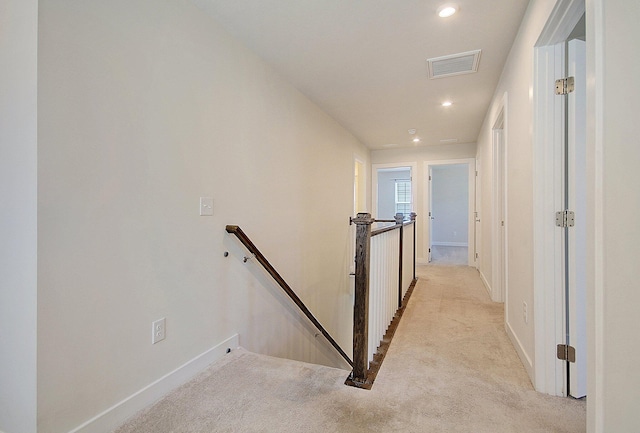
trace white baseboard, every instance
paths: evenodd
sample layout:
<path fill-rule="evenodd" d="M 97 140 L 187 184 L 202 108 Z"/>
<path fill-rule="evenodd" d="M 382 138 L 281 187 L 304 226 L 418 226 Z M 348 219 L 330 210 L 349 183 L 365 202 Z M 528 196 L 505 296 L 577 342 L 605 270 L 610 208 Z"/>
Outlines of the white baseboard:
<path fill-rule="evenodd" d="M 435 242 L 436 241 L 432 242 L 433 247 L 434 246 L 444 246 L 463 247 L 468 247 L 468 243 L 462 242 Z"/>
<path fill-rule="evenodd" d="M 114 430 L 139 411 L 153 403 L 177 387 L 187 382 L 215 361 L 223 357 L 228 348 L 236 349 L 239 345 L 239 336 L 235 334 L 226 340 L 213 347 L 152 383 L 143 388 L 69 432 L 70 433 L 102 433 Z"/>
<path fill-rule="evenodd" d="M 483 273 L 483 272 L 478 269 L 479 275 L 480 273 L 481 280 L 486 289 L 488 293 L 490 298 L 493 300 L 492 291 L 491 285 L 489 283 Z"/>
<path fill-rule="evenodd" d="M 506 332 L 514 347 L 522 363 L 526 370 L 532 384 L 535 383 L 533 368 L 533 364 L 530 357 L 527 354 L 518 338 L 508 322 L 505 320 L 505 328 Z"/>

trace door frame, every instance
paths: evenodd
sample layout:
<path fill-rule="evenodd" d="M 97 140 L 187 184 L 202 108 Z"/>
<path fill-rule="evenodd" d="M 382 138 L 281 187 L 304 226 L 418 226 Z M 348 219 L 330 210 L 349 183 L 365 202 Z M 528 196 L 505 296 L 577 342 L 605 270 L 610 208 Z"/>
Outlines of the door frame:
<path fill-rule="evenodd" d="M 491 294 L 492 302 L 506 302 L 508 294 L 507 288 L 508 276 L 508 252 L 507 183 L 507 132 L 508 124 L 507 119 L 508 95 L 505 91 L 492 127 L 492 208 L 494 217 L 492 223 L 492 261 L 492 271 Z M 505 221 L 502 227 L 501 221 Z"/>
<path fill-rule="evenodd" d="M 425 174 L 424 176 L 426 184 L 425 193 L 426 194 L 425 201 L 425 212 L 424 212 L 426 224 L 425 232 L 426 234 L 425 238 L 426 242 L 424 250 L 426 254 L 428 263 L 431 263 L 432 259 L 432 246 L 431 240 L 433 236 L 433 226 L 432 222 L 434 217 L 430 214 L 433 207 L 433 200 L 432 196 L 433 194 L 432 181 L 433 167 L 428 165 L 425 169 Z"/>
<path fill-rule="evenodd" d="M 358 212 L 370 212 L 370 206 L 368 190 L 368 165 L 365 158 L 358 154 L 354 153 L 353 158 L 353 216 L 355 217 Z M 350 278 L 349 285 L 353 302 L 353 296 L 355 289 L 355 281 L 354 277 L 355 273 L 355 251 L 356 229 L 355 225 L 349 224 L 350 228 L 349 233 L 349 244 L 348 267 Z M 364 202 L 364 209 L 358 209 L 358 197 Z M 356 166 L 362 169 L 362 173 L 358 172 L 358 177 L 356 177 Z"/>
<path fill-rule="evenodd" d="M 390 169 L 408 167 L 411 169 L 412 206 L 414 213 L 417 208 L 417 190 L 415 181 L 417 177 L 417 162 L 401 162 L 399 163 L 380 163 L 372 164 L 371 175 L 371 190 L 372 196 L 371 213 L 374 218 L 381 218 L 377 215 L 378 209 L 378 169 Z"/>
<path fill-rule="evenodd" d="M 353 182 L 354 188 L 353 197 L 354 205 L 353 203 L 354 210 L 353 215 L 355 216 L 359 212 L 357 200 L 359 197 L 364 203 L 364 207 L 361 211 L 366 213 L 370 209 L 367 198 L 368 194 L 367 193 L 368 177 L 366 159 L 356 154 L 354 154 L 353 158 L 354 164 Z M 357 179 L 356 180 L 355 168 L 357 164 L 362 170 Z"/>
<path fill-rule="evenodd" d="M 461 159 L 424 161 L 424 189 L 426 197 L 423 202 L 424 209 L 422 213 L 426 216 L 423 220 L 423 233 L 426 233 L 423 237 L 423 250 L 428 256 L 431 243 L 430 222 L 429 213 L 431 210 L 430 184 L 429 175 L 432 166 L 441 165 L 468 164 L 468 206 L 468 257 L 467 266 L 477 267 L 477 261 L 475 255 L 475 218 L 474 211 L 475 207 L 476 187 L 476 158 L 464 158 Z"/>
<path fill-rule="evenodd" d="M 552 12 L 534 48 L 534 81 L 533 98 L 534 108 L 533 137 L 533 176 L 534 182 L 533 207 L 534 311 L 535 358 L 534 367 L 534 385 L 537 391 L 559 396 L 566 396 L 566 371 L 565 362 L 556 359 L 556 345 L 564 340 L 564 315 L 563 262 L 562 231 L 557 229 L 554 222 L 555 212 L 563 208 L 562 192 L 558 186 L 562 184 L 563 162 L 563 152 L 562 148 L 563 132 L 562 116 L 563 108 L 562 98 L 557 98 L 553 91 L 555 80 L 562 75 L 564 64 L 564 43 L 585 11 L 585 0 L 559 0 Z"/>

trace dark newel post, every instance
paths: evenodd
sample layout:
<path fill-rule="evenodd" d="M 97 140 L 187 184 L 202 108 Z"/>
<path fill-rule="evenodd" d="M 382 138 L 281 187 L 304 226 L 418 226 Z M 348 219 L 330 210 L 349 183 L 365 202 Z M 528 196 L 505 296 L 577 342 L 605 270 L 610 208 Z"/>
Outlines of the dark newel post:
<path fill-rule="evenodd" d="M 353 336 L 353 374 L 352 379 L 354 382 L 365 383 L 368 369 L 368 324 L 369 302 L 369 279 L 370 257 L 371 226 L 374 221 L 371 217 L 371 213 L 358 213 L 356 218 L 351 221 L 356 224 L 355 287 L 354 313 Z"/>
<path fill-rule="evenodd" d="M 402 282 L 403 266 L 403 232 L 404 224 L 403 226 L 404 215 L 401 213 L 396 213 L 395 218 L 396 225 L 400 225 L 399 234 L 399 268 L 398 272 L 399 276 L 398 283 L 398 308 L 402 308 L 402 288 L 403 280 Z"/>
<path fill-rule="evenodd" d="M 411 212 L 410 215 L 410 220 L 413 221 L 413 279 L 415 282 L 416 278 L 416 240 L 417 226 L 416 219 L 417 215 L 415 212 Z"/>

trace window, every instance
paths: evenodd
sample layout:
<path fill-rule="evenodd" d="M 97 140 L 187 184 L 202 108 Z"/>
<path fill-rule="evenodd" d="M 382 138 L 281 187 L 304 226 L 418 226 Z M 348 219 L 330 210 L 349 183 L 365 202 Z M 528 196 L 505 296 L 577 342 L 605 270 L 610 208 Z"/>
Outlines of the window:
<path fill-rule="evenodd" d="M 411 200 L 412 196 L 411 191 L 411 180 L 399 180 L 399 179 L 395 181 L 395 209 L 396 213 L 402 213 L 407 220 L 412 210 L 412 205 Z"/>

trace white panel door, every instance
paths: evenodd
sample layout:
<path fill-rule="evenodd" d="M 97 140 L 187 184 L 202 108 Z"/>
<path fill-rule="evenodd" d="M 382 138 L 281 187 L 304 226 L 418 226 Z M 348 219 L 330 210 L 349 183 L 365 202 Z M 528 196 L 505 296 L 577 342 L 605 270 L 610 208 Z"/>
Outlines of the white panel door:
<path fill-rule="evenodd" d="M 569 363 L 569 396 L 580 398 L 586 396 L 587 377 L 586 360 L 587 356 L 586 343 L 586 211 L 586 73 L 586 45 L 584 41 L 574 39 L 568 43 L 568 76 L 573 76 L 575 80 L 575 90 L 568 95 L 567 130 L 567 181 L 568 209 L 575 212 L 575 226 L 568 229 L 567 268 L 568 275 L 567 308 L 568 343 L 575 348 L 576 354 L 575 362 Z"/>
<path fill-rule="evenodd" d="M 429 202 L 428 207 L 429 211 L 428 212 L 429 240 L 428 247 L 428 262 L 431 263 L 432 259 L 432 251 L 433 245 L 432 241 L 433 237 L 433 223 L 434 219 L 433 210 L 433 190 L 432 186 L 433 172 L 433 168 L 430 166 L 428 166 L 428 198 Z"/>

